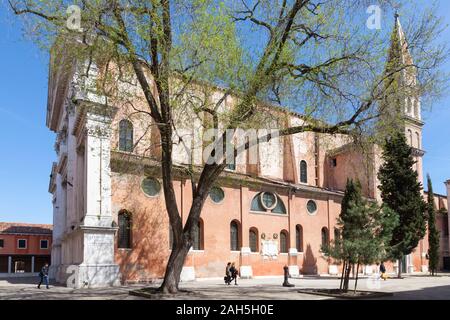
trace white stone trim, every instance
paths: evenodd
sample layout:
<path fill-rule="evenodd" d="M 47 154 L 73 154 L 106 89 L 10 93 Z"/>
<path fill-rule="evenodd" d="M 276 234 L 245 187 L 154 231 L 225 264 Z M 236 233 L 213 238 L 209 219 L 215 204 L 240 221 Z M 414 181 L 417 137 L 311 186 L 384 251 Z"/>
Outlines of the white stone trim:
<path fill-rule="evenodd" d="M 180 277 L 180 281 L 183 282 L 195 281 L 196 279 L 195 268 L 193 267 L 184 266 L 182 269 L 182 271 Z"/>
<path fill-rule="evenodd" d="M 299 277 L 300 275 L 300 273 L 298 265 L 290 265 L 292 266 L 288 266 L 289 274 L 292 277 Z"/>
<path fill-rule="evenodd" d="M 243 255 L 247 255 L 252 253 L 251 250 L 251 248 L 249 247 L 241 247 L 241 254 Z"/>
<path fill-rule="evenodd" d="M 241 266 L 240 269 L 240 278 L 247 279 L 253 278 L 253 273 L 252 266 Z"/>
<path fill-rule="evenodd" d="M 337 265 L 330 265 L 328 269 L 329 276 L 330 275 L 337 275 L 339 274 L 338 267 Z"/>

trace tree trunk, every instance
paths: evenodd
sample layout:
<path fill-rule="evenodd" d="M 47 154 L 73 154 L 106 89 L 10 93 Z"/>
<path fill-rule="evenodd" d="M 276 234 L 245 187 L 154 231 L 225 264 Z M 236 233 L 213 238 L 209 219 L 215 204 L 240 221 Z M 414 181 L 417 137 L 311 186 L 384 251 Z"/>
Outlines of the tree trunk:
<path fill-rule="evenodd" d="M 178 287 L 183 266 L 186 258 L 190 249 L 190 243 L 182 243 L 182 244 L 173 248 L 167 265 L 164 280 L 159 290 L 163 293 L 168 294 L 174 294 L 178 292 Z"/>
<path fill-rule="evenodd" d="M 343 288 L 343 284 L 344 276 L 346 267 L 346 263 L 347 263 L 344 259 L 342 270 L 341 276 L 340 287 L 339 289 L 342 290 Z"/>
<path fill-rule="evenodd" d="M 402 273 L 403 262 L 403 258 L 399 259 L 398 269 L 398 273 L 397 278 L 400 279 L 401 279 Z"/>
<path fill-rule="evenodd" d="M 344 292 L 348 292 L 349 286 L 349 282 L 351 270 L 352 268 L 350 262 L 347 262 L 347 267 L 345 271 L 345 273 L 343 289 Z"/>
<path fill-rule="evenodd" d="M 359 268 L 360 264 L 358 261 L 356 272 L 356 276 L 354 289 L 354 293 L 356 293 L 357 286 L 359 275 Z"/>

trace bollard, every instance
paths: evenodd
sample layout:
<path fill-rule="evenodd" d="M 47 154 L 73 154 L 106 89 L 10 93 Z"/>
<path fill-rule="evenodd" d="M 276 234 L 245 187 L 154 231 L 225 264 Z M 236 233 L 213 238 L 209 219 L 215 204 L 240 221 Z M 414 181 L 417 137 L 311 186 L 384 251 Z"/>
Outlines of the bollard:
<path fill-rule="evenodd" d="M 284 281 L 282 285 L 285 287 L 294 287 L 295 285 L 289 283 L 288 279 L 289 277 L 289 270 L 288 266 L 284 266 Z"/>

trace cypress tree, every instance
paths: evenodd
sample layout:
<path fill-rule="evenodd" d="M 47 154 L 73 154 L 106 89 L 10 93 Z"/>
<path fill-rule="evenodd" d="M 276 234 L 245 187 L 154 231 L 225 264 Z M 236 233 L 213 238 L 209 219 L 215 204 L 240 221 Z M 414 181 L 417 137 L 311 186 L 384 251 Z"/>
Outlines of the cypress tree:
<path fill-rule="evenodd" d="M 359 265 L 371 264 L 385 260 L 388 256 L 390 242 L 392 238 L 392 232 L 398 223 L 398 219 L 395 213 L 387 207 L 380 207 L 374 202 L 369 202 L 362 196 L 359 182 L 354 182 L 348 179 L 347 183 L 345 193 L 341 206 L 341 213 L 337 221 L 338 226 L 342 237 L 328 246 L 321 248 L 325 255 L 336 260 L 336 262 L 343 263 L 343 269 L 340 288 L 343 292 L 347 292 L 349 288 L 349 282 L 352 266 L 356 265 L 356 278 L 354 290 L 356 291 Z"/>
<path fill-rule="evenodd" d="M 381 192 L 381 196 L 384 204 L 398 214 L 400 224 L 394 229 L 391 244 L 391 259 L 399 259 L 399 264 L 398 277 L 401 277 L 403 258 L 412 252 L 417 246 L 420 240 L 425 236 L 426 228 L 426 219 L 425 212 L 427 207 L 421 194 L 422 186 L 418 179 L 418 173 L 412 168 L 415 162 L 412 155 L 412 149 L 407 143 L 404 133 L 398 131 L 389 136 L 384 143 L 382 157 L 384 161 L 378 173 L 378 178 L 380 182 L 379 188 Z"/>
<path fill-rule="evenodd" d="M 436 218 L 436 212 L 434 200 L 434 196 L 432 184 L 431 179 L 429 175 L 427 175 L 428 191 L 428 198 L 427 196 L 428 204 L 427 214 L 428 222 L 428 237 L 429 247 L 428 251 L 429 267 L 429 271 L 433 277 L 437 271 L 439 262 L 439 239 L 440 235 L 437 229 L 435 224 Z"/>

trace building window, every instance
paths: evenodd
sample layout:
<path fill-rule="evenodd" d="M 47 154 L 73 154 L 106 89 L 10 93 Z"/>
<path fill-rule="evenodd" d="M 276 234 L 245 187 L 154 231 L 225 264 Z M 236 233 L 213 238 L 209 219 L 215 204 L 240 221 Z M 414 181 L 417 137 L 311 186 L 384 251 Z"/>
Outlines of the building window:
<path fill-rule="evenodd" d="M 314 215 L 317 211 L 317 205 L 315 201 L 311 200 L 309 200 L 307 204 L 307 210 L 310 215 Z"/>
<path fill-rule="evenodd" d="M 232 221 L 230 225 L 230 247 L 231 251 L 239 251 L 241 246 L 240 245 L 240 238 L 239 225 L 237 221 Z"/>
<path fill-rule="evenodd" d="M 235 171 L 236 169 L 236 149 L 234 145 L 234 144 L 229 143 L 231 144 L 228 144 L 225 152 L 226 152 L 225 160 L 227 165 L 226 164 L 226 169 L 228 170 Z"/>
<path fill-rule="evenodd" d="M 334 240 L 336 245 L 339 241 L 341 237 L 340 232 L 341 231 L 337 228 L 335 228 L 334 231 Z"/>
<path fill-rule="evenodd" d="M 328 229 L 325 227 L 323 227 L 321 231 L 321 237 L 322 245 L 323 247 L 327 247 L 329 244 L 329 240 Z"/>
<path fill-rule="evenodd" d="M 288 241 L 288 232 L 285 230 L 284 230 L 280 232 L 280 253 L 288 253 L 289 248 Z"/>
<path fill-rule="evenodd" d="M 275 208 L 277 203 L 277 199 L 275 195 L 272 193 L 267 192 L 263 192 L 261 195 L 261 199 L 263 207 L 267 210 L 271 210 Z"/>
<path fill-rule="evenodd" d="M 412 148 L 413 145 L 413 135 L 411 130 L 409 128 L 408 131 L 408 136 L 407 136 L 409 144 Z"/>
<path fill-rule="evenodd" d="M 155 196 L 159 195 L 159 194 L 161 190 L 161 185 L 157 179 L 151 178 L 146 178 L 142 181 L 142 185 L 141 185 L 143 192 L 147 195 L 151 197 L 155 197 Z"/>
<path fill-rule="evenodd" d="M 200 219 L 194 231 L 193 246 L 193 250 L 204 250 L 203 241 L 203 231 L 204 233 L 203 227 L 203 223 L 202 219 Z"/>
<path fill-rule="evenodd" d="M 48 240 L 40 240 L 40 249 L 48 249 Z"/>
<path fill-rule="evenodd" d="M 132 226 L 131 213 L 125 210 L 121 210 L 123 211 L 119 212 L 118 219 L 119 230 L 118 231 L 118 248 L 125 249 L 131 249 L 131 240 Z"/>
<path fill-rule="evenodd" d="M 258 193 L 253 199 L 251 205 L 251 211 L 255 211 L 264 212 L 266 211 L 264 207 L 262 205 L 260 197 L 260 193 Z"/>
<path fill-rule="evenodd" d="M 419 103 L 418 99 L 415 99 L 414 102 L 414 109 L 415 117 L 418 119 L 420 119 L 419 104 Z"/>
<path fill-rule="evenodd" d="M 25 239 L 20 239 L 18 240 L 18 244 L 17 248 L 20 249 L 26 249 L 27 247 L 27 240 Z"/>
<path fill-rule="evenodd" d="M 449 236 L 449 222 L 448 217 L 449 216 L 445 215 L 443 217 L 443 235 L 447 237 Z"/>
<path fill-rule="evenodd" d="M 411 98 L 408 97 L 407 100 L 407 109 L 406 111 L 409 116 L 412 116 L 412 103 L 413 105 Z"/>
<path fill-rule="evenodd" d="M 0 248 L 4 248 L 4 239 L 0 239 Z"/>
<path fill-rule="evenodd" d="M 255 195 L 251 203 L 251 211 L 256 212 L 265 212 L 270 211 L 271 213 L 282 214 L 287 214 L 286 208 L 281 198 L 277 195 L 273 193 L 267 192 L 262 192 Z"/>
<path fill-rule="evenodd" d="M 132 123 L 128 120 L 125 119 L 120 121 L 119 126 L 119 150 L 121 151 L 128 152 L 132 152 L 133 150 L 133 127 Z"/>
<path fill-rule="evenodd" d="M 300 163 L 300 182 L 303 183 L 307 183 L 307 162 L 303 160 Z"/>
<path fill-rule="evenodd" d="M 296 248 L 298 252 L 303 252 L 303 229 L 301 225 L 297 225 L 296 228 Z"/>
<path fill-rule="evenodd" d="M 333 158 L 331 162 L 332 166 L 333 167 L 337 167 L 337 158 Z"/>
<path fill-rule="evenodd" d="M 249 243 L 251 252 L 255 252 L 254 253 L 259 251 L 258 244 L 258 230 L 255 228 L 251 228 L 249 232 Z"/>
<path fill-rule="evenodd" d="M 213 187 L 210 192 L 209 195 L 211 199 L 214 203 L 220 203 L 223 201 L 225 194 L 224 196 L 224 192 L 221 188 L 217 187 Z"/>
<path fill-rule="evenodd" d="M 421 144 L 420 135 L 417 131 L 416 133 L 416 137 L 417 147 L 419 149 L 421 149 Z"/>

